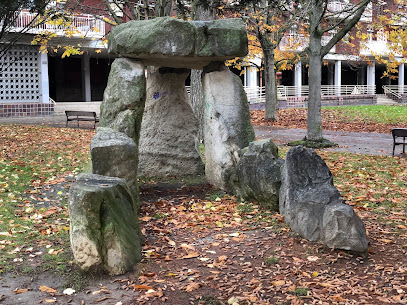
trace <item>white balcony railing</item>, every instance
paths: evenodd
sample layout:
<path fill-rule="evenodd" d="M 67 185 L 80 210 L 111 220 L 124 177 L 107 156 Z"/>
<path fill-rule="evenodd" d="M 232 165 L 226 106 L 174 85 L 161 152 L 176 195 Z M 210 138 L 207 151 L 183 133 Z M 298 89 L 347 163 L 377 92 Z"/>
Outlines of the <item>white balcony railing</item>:
<path fill-rule="evenodd" d="M 354 95 L 372 95 L 376 93 L 376 86 L 364 85 L 344 85 L 340 86 L 330 85 L 321 85 L 321 95 L 324 96 Z M 277 93 L 278 99 L 286 99 L 287 97 L 304 96 L 308 96 L 309 92 L 309 86 L 277 86 Z M 265 87 L 252 87 L 244 86 L 247 96 L 249 103 L 253 103 L 264 102 L 265 98 Z M 401 93 L 407 93 L 407 86 L 400 86 L 402 87 L 394 86 L 386 86 L 389 87 L 398 87 L 397 91 L 398 90 L 405 90 Z M 186 86 L 186 89 L 189 95 L 190 93 L 190 86 Z"/>
<path fill-rule="evenodd" d="M 308 45 L 308 38 L 305 36 L 301 34 L 286 34 L 282 39 L 279 45 L 279 49 L 283 51 L 298 51 L 296 52 L 303 51 Z M 327 36 L 323 36 L 321 40 L 321 43 L 323 46 L 327 44 L 332 37 L 331 35 Z M 335 52 L 335 46 L 333 46 L 330 51 L 331 52 Z"/>
<path fill-rule="evenodd" d="M 38 34 L 44 31 L 51 31 L 55 33 L 60 36 L 64 36 L 65 34 L 63 27 L 55 24 L 43 23 L 35 25 L 38 22 L 34 21 L 34 25 L 31 24 L 36 15 L 27 11 L 22 11 L 18 16 L 14 25 L 10 30 L 12 32 L 19 32 L 23 31 L 30 34 Z M 75 31 L 74 36 L 84 36 L 88 37 L 101 38 L 105 36 L 105 24 L 103 20 L 96 19 L 93 15 L 79 15 L 71 17 L 70 18 L 72 22 L 72 27 Z"/>
<path fill-rule="evenodd" d="M 328 2 L 328 6 L 327 8 L 329 12 L 334 13 L 342 12 L 346 6 L 346 3 L 344 1 L 334 0 L 335 1 L 330 1 Z"/>
<path fill-rule="evenodd" d="M 358 95 L 375 94 L 375 86 L 361 85 L 343 85 L 339 86 L 335 85 L 321 85 L 321 96 L 348 95 Z M 309 92 L 309 86 L 303 86 L 299 87 L 293 86 L 278 86 L 278 96 L 282 98 L 293 96 L 308 96 Z"/>
<path fill-rule="evenodd" d="M 351 8 L 354 4 L 349 3 L 349 1 L 338 0 L 328 1 L 328 11 L 332 14 L 338 14 L 338 16 L 336 17 L 343 18 L 347 16 L 347 15 L 346 11 Z M 372 3 L 369 3 L 361 17 L 361 21 L 366 22 L 371 21 L 372 19 Z"/>
<path fill-rule="evenodd" d="M 375 86 L 367 85 L 343 85 L 339 86 L 331 85 L 322 85 L 321 88 L 321 94 L 324 95 L 368 95 L 375 94 Z"/>
<path fill-rule="evenodd" d="M 400 47 L 394 43 L 388 42 L 386 37 L 381 37 L 377 40 L 371 40 L 361 43 L 360 54 L 366 56 L 378 55 L 385 56 L 390 54 L 394 54 L 396 56 L 402 57 L 402 53 L 399 51 Z"/>
<path fill-rule="evenodd" d="M 402 98 L 402 94 L 403 95 L 407 94 L 407 86 L 403 85 L 383 85 L 382 87 L 385 95 L 391 98 Z"/>
<path fill-rule="evenodd" d="M 360 85 L 344 85 L 340 86 L 330 85 L 321 85 L 321 96 L 331 96 L 354 95 L 368 95 L 375 94 L 376 90 L 376 86 Z M 309 86 L 277 86 L 277 95 L 279 99 L 286 99 L 287 97 L 304 96 L 308 96 L 309 92 Z M 250 103 L 262 102 L 265 98 L 265 87 L 245 87 L 248 99 Z"/>
<path fill-rule="evenodd" d="M 279 45 L 279 49 L 283 51 L 301 51 L 305 49 L 305 48 L 308 44 L 308 38 L 301 34 L 286 34 L 282 39 Z"/>

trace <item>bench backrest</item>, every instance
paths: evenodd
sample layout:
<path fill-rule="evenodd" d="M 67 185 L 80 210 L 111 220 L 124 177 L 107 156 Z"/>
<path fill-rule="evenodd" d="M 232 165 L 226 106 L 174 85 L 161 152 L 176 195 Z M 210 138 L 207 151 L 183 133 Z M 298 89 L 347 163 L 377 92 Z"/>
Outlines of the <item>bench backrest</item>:
<path fill-rule="evenodd" d="M 397 137 L 407 137 L 407 128 L 394 128 L 396 129 L 392 129 L 392 134 L 394 138 Z"/>
<path fill-rule="evenodd" d="M 67 117 L 70 116 L 88 116 L 86 117 L 92 116 L 96 118 L 96 112 L 82 111 L 65 111 Z"/>

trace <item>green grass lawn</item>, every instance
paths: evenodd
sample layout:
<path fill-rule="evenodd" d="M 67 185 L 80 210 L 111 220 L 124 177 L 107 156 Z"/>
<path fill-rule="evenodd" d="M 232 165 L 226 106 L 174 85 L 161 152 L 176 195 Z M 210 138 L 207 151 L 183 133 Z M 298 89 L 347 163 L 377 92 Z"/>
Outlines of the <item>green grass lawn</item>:
<path fill-rule="evenodd" d="M 3 148 L 0 152 L 0 250 L 2 257 L 0 264 L 0 272 L 11 270 L 28 271 L 32 269 L 33 262 L 39 258 L 43 261 L 42 268 L 52 268 L 57 270 L 62 267 L 53 261 L 63 260 L 69 252 L 69 227 L 66 195 L 68 190 L 63 187 L 66 182 L 64 178 L 69 175 L 74 176 L 83 170 L 83 166 L 89 159 L 89 144 L 94 131 L 50 128 L 37 126 L 0 125 L 0 142 Z"/>
<path fill-rule="evenodd" d="M 366 122 L 380 123 L 385 124 L 393 124 L 407 121 L 407 105 L 391 105 L 393 106 L 385 105 L 368 105 L 366 106 L 351 106 L 329 107 L 323 107 L 323 109 L 328 111 L 345 121 L 351 122 L 355 120 L 362 120 Z"/>

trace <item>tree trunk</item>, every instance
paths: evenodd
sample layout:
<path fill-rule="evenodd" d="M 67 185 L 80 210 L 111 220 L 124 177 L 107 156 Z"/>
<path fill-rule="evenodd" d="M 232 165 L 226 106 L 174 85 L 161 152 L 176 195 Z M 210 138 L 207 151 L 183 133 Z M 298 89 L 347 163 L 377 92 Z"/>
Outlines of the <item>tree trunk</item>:
<path fill-rule="evenodd" d="M 311 33 L 310 38 L 309 49 L 308 53 L 309 59 L 309 90 L 308 105 L 307 128 L 307 140 L 311 141 L 315 141 L 319 142 L 323 140 L 322 133 L 321 101 L 321 70 L 322 62 L 320 53 L 321 51 L 321 36 L 316 33 Z"/>
<path fill-rule="evenodd" d="M 263 48 L 264 61 L 265 91 L 265 118 L 273 121 L 277 121 L 277 112 L 278 106 L 277 91 L 275 70 L 275 66 L 274 49 L 270 48 Z"/>
<path fill-rule="evenodd" d="M 157 2 L 156 0 L 155 13 L 155 17 L 159 17 L 170 16 L 172 8 L 172 1 L 166 0 L 158 0 Z"/>
<path fill-rule="evenodd" d="M 190 104 L 194 114 L 197 119 L 199 124 L 198 133 L 198 140 L 200 144 L 203 140 L 203 124 L 204 106 L 204 102 L 202 90 L 202 83 L 201 78 L 202 70 L 195 70 L 191 70 L 191 75 L 190 80 L 191 78 L 190 97 Z"/>
<path fill-rule="evenodd" d="M 202 83 L 201 78 L 202 70 L 196 70 L 192 69 L 191 72 L 191 80 L 190 103 L 191 107 L 199 123 L 198 137 L 198 141 L 201 142 L 203 141 L 203 122 L 204 106 L 204 102 L 202 90 Z M 195 1 L 194 5 L 193 20 L 215 20 L 216 17 L 215 2 L 214 0 L 209 0 L 208 6 L 209 7 L 205 8 L 201 5 L 199 5 L 199 1 Z"/>

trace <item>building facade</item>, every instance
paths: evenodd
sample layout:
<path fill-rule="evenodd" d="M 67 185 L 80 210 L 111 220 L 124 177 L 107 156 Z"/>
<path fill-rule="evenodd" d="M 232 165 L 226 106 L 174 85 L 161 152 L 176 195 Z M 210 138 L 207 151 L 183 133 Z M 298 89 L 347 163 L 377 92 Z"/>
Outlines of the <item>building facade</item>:
<path fill-rule="evenodd" d="M 110 65 L 114 58 L 107 53 L 106 46 L 103 42 L 111 26 L 104 22 L 103 12 L 100 8 L 103 2 L 99 0 L 85 0 L 81 2 L 87 10 L 72 16 L 72 22 L 76 31 L 71 37 L 67 37 L 62 29 L 54 24 L 43 24 L 29 28 L 4 56 L 0 56 L 0 117 L 50 115 L 54 112 L 54 103 L 102 101 L 110 69 Z M 378 94 L 384 94 L 396 102 L 405 102 L 407 98 L 407 81 L 404 75 L 405 66 L 401 55 L 396 79 L 382 77 L 386 67 L 375 60 L 374 54 L 382 54 L 386 56 L 389 46 L 385 29 L 374 29 L 370 27 L 381 12 L 384 5 L 391 10 L 400 9 L 394 0 L 390 0 L 384 4 L 378 0 L 368 7 L 361 19 L 369 36 L 368 40 L 362 43 L 356 37 L 356 28 L 344 39 L 330 50 L 329 54 L 325 56 L 322 71 L 322 104 L 327 105 L 366 104 L 376 103 Z M 306 107 L 308 88 L 308 70 L 306 62 L 299 62 L 290 70 L 282 71 L 277 74 L 279 103 L 279 107 Z M 253 101 L 260 101 L 264 96 L 264 87 L 262 73 L 254 69 L 247 69 L 242 77 L 249 99 Z M 284 37 L 279 46 L 280 50 L 292 50 L 294 41 L 298 52 L 306 46 L 307 38 L 292 32 Z M 56 32 L 56 37 L 50 40 L 47 54 L 40 51 L 39 46 L 31 45 L 34 36 L 44 31 Z M 29 24 L 34 15 L 27 11 L 21 11 L 11 32 L 19 33 Z M 83 54 L 63 57 L 64 46 L 79 46 Z M 340 11 L 345 0 L 339 1 L 329 1 L 330 9 Z M 257 68 L 262 65 L 259 57 L 254 64 Z M 53 5 L 67 5 L 62 0 Z M 3 46 L 7 45 L 7 41 L 3 41 Z"/>
<path fill-rule="evenodd" d="M 107 54 L 106 47 L 103 41 L 109 28 L 101 17 L 96 19 L 94 15 L 84 14 L 78 14 L 70 17 L 76 33 L 67 38 L 65 31 L 55 24 L 46 23 L 35 26 L 28 26 L 35 15 L 27 11 L 21 11 L 14 25 L 9 31 L 9 36 L 0 43 L 0 48 L 8 50 L 0 58 L 0 117 L 39 116 L 53 114 L 55 102 L 80 102 L 101 101 L 103 97 L 103 92 L 106 86 L 111 62 L 115 59 Z M 52 32 L 57 35 L 49 41 L 47 51 L 42 53 L 39 46 L 32 44 L 33 38 L 42 32 Z M 80 46 L 81 55 L 62 56 L 66 46 Z M 19 35 L 18 41 L 10 44 L 8 40 L 13 40 L 14 35 Z"/>
<path fill-rule="evenodd" d="M 322 68 L 322 105 L 370 104 L 376 103 L 377 97 L 386 96 L 388 100 L 405 103 L 407 98 L 405 71 L 405 60 L 402 54 L 396 54 L 391 48 L 391 44 L 388 40 L 388 28 L 378 26 L 377 20 L 384 15 L 389 19 L 393 18 L 396 12 L 404 13 L 405 8 L 392 0 L 386 1 L 372 1 L 365 11 L 361 19 L 359 29 L 354 28 L 337 44 L 331 50 L 323 59 L 324 64 Z M 278 85 L 278 95 L 280 102 L 280 108 L 297 106 L 305 107 L 308 93 L 308 71 L 307 62 L 298 62 L 291 70 L 287 70 L 277 73 Z M 293 31 L 284 36 L 279 46 L 279 50 L 301 52 L 306 46 L 308 41 L 306 37 L 299 35 Z M 387 66 L 381 61 L 377 61 L 376 57 L 388 58 L 391 52 L 399 64 L 397 73 L 394 74 L 394 78 L 383 76 Z M 244 82 L 245 86 L 259 86 L 258 92 L 262 92 L 261 88 L 263 85 L 261 72 L 251 69 L 247 69 Z M 341 12 L 347 1 L 330 1 L 328 8 L 333 12 Z M 358 38 L 357 31 L 366 31 L 367 39 Z M 327 43 L 331 36 L 327 35 L 323 37 L 322 44 Z M 405 21 L 401 18 L 400 24 Z"/>

